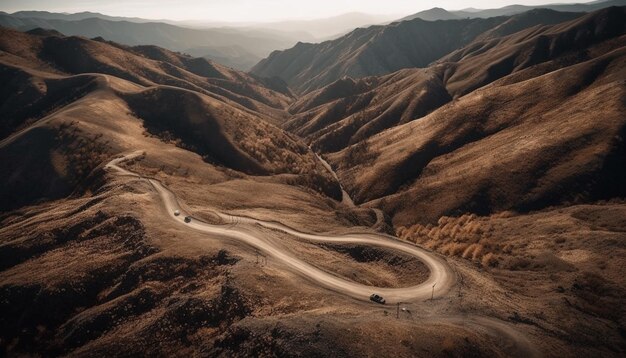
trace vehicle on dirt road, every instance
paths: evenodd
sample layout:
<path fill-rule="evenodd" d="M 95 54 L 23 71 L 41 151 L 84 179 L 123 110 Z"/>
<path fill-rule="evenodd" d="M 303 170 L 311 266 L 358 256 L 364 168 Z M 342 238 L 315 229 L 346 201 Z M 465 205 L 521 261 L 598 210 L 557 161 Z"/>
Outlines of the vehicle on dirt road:
<path fill-rule="evenodd" d="M 175 216 L 179 216 L 180 215 L 180 211 L 179 210 L 175 210 L 174 213 Z"/>
<path fill-rule="evenodd" d="M 191 218 L 190 216 L 186 216 L 184 219 L 184 222 L 187 223 L 191 222 Z"/>
<path fill-rule="evenodd" d="M 377 303 L 381 304 L 385 304 L 385 299 L 381 296 L 377 294 L 373 294 L 370 296 L 370 300 Z"/>

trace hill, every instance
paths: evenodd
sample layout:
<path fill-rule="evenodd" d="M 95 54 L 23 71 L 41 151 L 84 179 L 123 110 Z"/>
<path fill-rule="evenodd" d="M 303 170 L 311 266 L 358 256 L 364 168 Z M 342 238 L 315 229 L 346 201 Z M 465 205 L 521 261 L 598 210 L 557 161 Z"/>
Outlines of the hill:
<path fill-rule="evenodd" d="M 59 20 L 57 15 L 51 18 L 26 17 L 3 14 L 0 17 L 0 26 L 13 28 L 22 31 L 38 28 L 52 29 L 69 36 L 75 35 L 92 38 L 101 37 L 107 40 L 131 46 L 144 45 L 154 45 L 178 52 L 185 52 L 197 57 L 205 57 L 221 61 L 224 65 L 239 68 L 246 70 L 260 58 L 267 56 L 272 50 L 287 48 L 295 44 L 300 37 L 294 37 L 286 33 L 254 31 L 224 28 L 220 29 L 197 29 L 178 26 L 166 23 L 148 22 L 114 21 L 105 17 L 92 17 L 84 18 L 79 16 L 74 20 L 69 20 L 64 16 Z"/>
<path fill-rule="evenodd" d="M 123 117 L 136 128 L 139 117 L 147 134 L 199 154 L 207 162 L 244 173 L 264 176 L 291 173 L 297 176 L 302 172 L 323 168 L 307 148 L 269 122 L 276 122 L 290 98 L 267 88 L 261 83 L 248 75 L 212 63 L 204 59 L 195 59 L 155 47 L 126 48 L 120 45 L 74 37 L 64 37 L 53 34 L 34 35 L 1 28 L 0 48 L 3 52 L 2 69 L 3 82 L 7 84 L 0 107 L 3 117 L 10 119 L 2 123 L 2 161 L 11 164 L 2 179 L 3 187 L 13 189 L 3 191 L 3 209 L 15 208 L 38 198 L 56 198 L 70 194 L 98 165 L 101 158 L 124 147 L 123 133 L 118 133 L 115 128 L 107 128 L 103 118 Z M 95 147 L 84 152 L 85 159 L 69 157 L 76 146 L 90 140 Z M 9 160 L 26 147 L 31 147 L 26 161 Z M 323 171 L 318 179 L 327 176 L 324 190 L 334 191 L 330 174 Z M 51 157 L 57 158 L 62 167 L 80 169 L 58 169 L 47 160 Z M 20 173 L 19 177 L 40 178 L 26 183 L 8 173 Z M 299 182 L 320 189 L 320 184 L 307 183 L 308 173 Z M 88 107 L 101 100 L 108 105 L 99 109 Z M 83 120 L 76 124 L 74 118 L 91 118 L 92 122 Z M 140 131 L 136 143 L 143 137 Z"/>
<path fill-rule="evenodd" d="M 266 77 L 279 77 L 298 93 L 306 93 L 327 85 L 345 76 L 356 78 L 387 74 L 407 67 L 426 67 L 429 63 L 470 42 L 479 35 L 506 20 L 505 18 L 429 22 L 419 19 L 392 24 L 385 26 L 373 26 L 363 29 L 358 29 L 338 39 L 317 44 L 298 43 L 295 47 L 284 51 L 275 51 L 251 69 L 251 73 Z"/>
<path fill-rule="evenodd" d="M 435 61 L 477 40 L 500 38 L 535 26 L 557 24 L 581 17 L 585 13 L 565 13 L 544 9 L 538 9 L 508 17 L 496 17 L 485 19 L 474 19 L 426 21 L 418 17 L 410 20 L 383 26 L 374 26 L 364 29 L 358 29 L 338 39 L 317 44 L 298 43 L 295 47 L 282 51 L 276 51 L 252 68 L 251 73 L 268 77 L 278 77 L 285 81 L 296 93 L 305 94 L 330 84 L 346 76 L 356 79 L 371 76 L 385 75 L 401 69 L 417 67 L 425 68 Z"/>
<path fill-rule="evenodd" d="M 397 20 L 398 22 L 412 20 L 418 18 L 427 21 L 447 20 L 460 19 L 461 17 L 457 15 L 442 8 L 435 7 L 431 9 L 422 11 L 412 15 L 405 17 L 401 19 Z"/>
<path fill-rule="evenodd" d="M 624 77 L 625 46 L 624 39 L 625 8 L 608 8 L 565 24 L 556 25 L 518 35 L 522 41 L 515 45 L 516 35 L 498 41 L 498 45 L 480 52 L 480 56 L 464 58 L 452 66 L 458 70 L 466 64 L 474 69 L 471 76 L 452 71 L 445 82 L 450 93 L 458 93 L 462 96 L 419 120 L 395 127 L 328 156 L 329 160 L 337 169 L 343 185 L 357 202 L 382 208 L 393 217 L 394 224 L 403 225 L 418 221 L 425 224 L 435 222 L 440 216 L 471 212 L 482 215 L 505 210 L 529 211 L 570 202 L 585 202 L 625 196 L 624 167 L 617 164 L 624 153 L 624 87 L 620 78 Z M 494 76 L 486 82 L 468 86 L 454 78 L 481 79 L 479 68 Z M 497 72 L 482 64 L 468 65 L 478 58 L 504 61 Z M 538 43 L 549 52 L 521 50 L 517 46 L 534 46 Z M 502 50 L 519 55 L 525 61 L 517 62 L 502 55 Z M 527 56 L 539 52 L 545 57 Z"/>
<path fill-rule="evenodd" d="M 357 143 L 389 128 L 419 119 L 455 98 L 469 93 L 500 78 L 537 64 L 561 57 L 561 67 L 582 60 L 574 55 L 564 56 L 568 52 L 574 51 L 591 43 L 598 43 L 617 36 L 622 32 L 618 18 L 593 16 L 584 23 L 563 23 L 562 27 L 549 25 L 579 18 L 583 14 L 571 13 L 557 13 L 550 10 L 534 10 L 528 13 L 513 16 L 501 24 L 480 35 L 468 45 L 445 56 L 427 69 L 406 69 L 384 76 L 359 79 L 344 79 L 303 96 L 290 106 L 290 110 L 295 116 L 285 123 L 285 128 L 309 140 L 313 148 L 322 152 L 335 152 Z M 603 28 L 602 32 L 572 41 L 567 34 L 581 27 Z M 557 65 L 547 66 L 544 71 L 554 70 Z M 514 31 L 520 27 L 527 29 L 519 32 Z"/>
<path fill-rule="evenodd" d="M 548 9 L 561 12 L 591 12 L 613 6 L 626 6 L 626 0 L 601 0 L 583 3 L 549 4 L 543 4 L 535 6 L 519 5 L 512 5 L 496 9 L 471 9 L 471 11 L 452 11 L 450 12 L 462 18 L 484 18 L 500 16 L 509 16 L 524 13 L 536 9 Z"/>
<path fill-rule="evenodd" d="M 47 32 L 40 36 L 31 36 L 9 29 L 0 29 L 3 36 L 0 40 L 0 48 L 9 54 L 20 57 L 15 62 L 23 62 L 23 57 L 32 61 L 29 65 L 49 71 L 58 71 L 71 74 L 88 73 L 101 73 L 113 75 L 143 85 L 163 84 L 175 86 L 201 92 L 214 97 L 227 98 L 245 108 L 266 113 L 282 109 L 290 100 L 289 93 L 284 94 L 268 89 L 259 81 L 244 73 L 233 70 L 202 58 L 194 58 L 152 46 L 127 47 L 101 40 L 90 40 L 79 37 L 49 36 Z"/>
<path fill-rule="evenodd" d="M 375 52 L 386 59 L 406 55 L 405 40 L 427 45 L 458 46 L 422 68 L 406 68 L 375 76 L 353 77 L 337 74 L 329 84 L 295 96 L 280 78 L 249 74 L 152 45 L 127 46 L 98 37 L 91 39 L 39 28 L 24 33 L 0 27 L 0 275 L 0 356 L 113 356 L 480 357 L 622 357 L 625 350 L 626 244 L 626 8 L 612 7 L 586 15 L 540 10 L 495 20 L 409 21 L 361 30 L 364 48 L 378 36 L 394 46 Z M 408 31 L 413 37 L 404 39 L 399 25 L 456 31 L 435 34 Z"/>
<path fill-rule="evenodd" d="M 444 105 L 452 99 L 446 90 L 441 73 L 435 69 L 406 69 L 382 77 L 369 77 L 357 80 L 346 78 L 321 89 L 310 93 L 297 100 L 289 109 L 296 115 L 284 123 L 283 127 L 310 141 L 312 148 L 323 153 L 338 151 L 392 127 L 417 119 Z"/>

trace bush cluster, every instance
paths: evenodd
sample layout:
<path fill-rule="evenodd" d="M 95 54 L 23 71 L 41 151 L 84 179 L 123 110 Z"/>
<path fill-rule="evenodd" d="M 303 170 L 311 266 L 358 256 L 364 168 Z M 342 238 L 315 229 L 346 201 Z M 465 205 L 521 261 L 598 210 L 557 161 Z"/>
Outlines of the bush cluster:
<path fill-rule="evenodd" d="M 409 227 L 401 227 L 396 231 L 397 236 L 404 240 L 415 243 L 448 256 L 455 256 L 476 262 L 485 267 L 494 267 L 499 265 L 500 255 L 511 248 L 500 246 L 491 234 L 494 229 L 487 219 L 478 217 L 474 214 L 466 214 L 459 217 L 450 217 L 444 216 L 439 219 L 437 225 L 430 224 L 426 225 L 416 224 Z"/>

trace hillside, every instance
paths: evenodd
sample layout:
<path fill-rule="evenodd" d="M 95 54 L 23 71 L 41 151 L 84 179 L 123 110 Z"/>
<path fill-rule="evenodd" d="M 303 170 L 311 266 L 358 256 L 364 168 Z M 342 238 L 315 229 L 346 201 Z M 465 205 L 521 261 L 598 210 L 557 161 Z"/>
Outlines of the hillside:
<path fill-rule="evenodd" d="M 537 38 L 558 41 L 573 51 L 568 56 L 555 58 L 534 66 L 522 66 L 517 73 L 499 72 L 500 79 L 485 87 L 468 93 L 419 120 L 398 126 L 327 157 L 337 168 L 342 183 L 356 201 L 380 207 L 392 216 L 395 225 L 404 225 L 415 220 L 424 223 L 436 221 L 439 216 L 473 211 L 481 215 L 504 210 L 529 211 L 569 202 L 584 202 L 624 196 L 623 166 L 618 163 L 624 154 L 624 86 L 620 79 L 624 77 L 624 8 L 609 8 L 566 24 L 552 26 L 549 36 L 537 34 Z M 502 59 L 501 49 L 512 50 L 515 46 L 501 45 L 481 53 L 482 58 Z M 452 94 L 458 84 L 452 75 L 446 84 Z M 576 46 L 565 39 L 579 38 Z M 597 31 L 587 31 L 595 24 Z M 531 38 L 524 44 L 531 44 L 535 41 Z M 578 47 L 586 42 L 587 48 Z M 474 73 L 474 79 L 482 78 Z"/>
<path fill-rule="evenodd" d="M 351 145 L 357 143 L 389 128 L 409 122 L 425 115 L 452 100 L 445 87 L 441 73 L 435 69 L 406 69 L 382 77 L 372 77 L 356 80 L 349 78 L 338 81 L 326 87 L 303 96 L 290 107 L 290 111 L 297 113 L 283 125 L 284 128 L 310 141 L 313 149 L 324 153 L 338 151 Z"/>
<path fill-rule="evenodd" d="M 493 81 L 513 73 L 556 58 L 561 57 L 561 63 L 556 66 L 564 66 L 578 62 L 589 57 L 583 49 L 609 39 L 619 38 L 625 32 L 624 17 L 624 8 L 608 8 L 559 25 L 536 27 L 508 36 L 476 41 L 465 48 L 455 51 L 437 62 L 444 64 L 451 64 L 447 67 L 446 80 L 446 85 L 450 93 L 454 96 L 464 95 Z M 556 68 L 545 67 L 544 71 L 549 71 Z"/>
<path fill-rule="evenodd" d="M 268 89 L 259 81 L 244 73 L 232 70 L 202 58 L 194 58 L 159 48 L 147 46 L 131 48 L 103 41 L 94 41 L 79 37 L 49 36 L 47 32 L 41 36 L 25 34 L 14 30 L 0 28 L 0 49 L 9 55 L 18 56 L 13 63 L 21 63 L 25 58 L 32 62 L 28 65 L 44 70 L 71 74 L 90 73 L 99 73 L 108 74 L 147 86 L 157 84 L 174 86 L 200 92 L 207 95 L 236 103 L 239 107 L 258 112 L 279 116 L 278 112 L 286 106 L 291 100 L 289 93 L 285 94 Z"/>
<path fill-rule="evenodd" d="M 533 70 L 531 77 L 589 59 L 583 50 L 591 44 L 596 44 L 619 36 L 623 31 L 620 13 L 609 9 L 585 16 L 573 13 L 556 13 L 550 10 L 536 10 L 512 17 L 493 29 L 489 30 L 468 45 L 444 57 L 427 69 L 407 69 L 385 76 L 373 77 L 357 80 L 345 79 L 303 96 L 290 106 L 290 111 L 296 115 L 285 123 L 285 128 L 307 139 L 315 149 L 324 152 L 336 152 L 392 127 L 418 119 L 447 103 L 456 97 L 460 97 L 501 78 L 542 63 Z M 521 22 L 526 29 L 509 35 Z M 519 81 L 524 79 L 520 77 L 511 77 Z M 532 25 L 543 22 L 548 23 L 543 25 Z M 570 22 L 558 23 L 573 18 Z M 558 25 L 548 25 L 554 21 Z"/>
<path fill-rule="evenodd" d="M 274 52 L 251 69 L 251 73 L 266 77 L 278 77 L 285 81 L 297 93 L 303 94 L 325 86 L 345 76 L 356 78 L 387 74 L 404 68 L 415 67 L 426 67 L 429 63 L 470 42 L 482 33 L 506 20 L 505 18 L 430 22 L 419 19 L 384 26 L 373 26 L 363 29 L 358 29 L 338 39 L 317 44 L 299 43 L 291 49 Z"/>
<path fill-rule="evenodd" d="M 280 77 L 298 94 L 305 94 L 330 84 L 346 76 L 356 79 L 371 76 L 385 75 L 405 68 L 424 67 L 479 38 L 484 40 L 509 35 L 534 26 L 555 24 L 565 22 L 581 16 L 585 13 L 612 6 L 625 5 L 624 0 L 613 0 L 591 4 L 543 6 L 539 7 L 514 6 L 499 12 L 485 16 L 472 12 L 472 16 L 450 12 L 440 8 L 434 8 L 402 19 L 386 26 L 373 26 L 357 29 L 337 39 L 317 44 L 304 43 L 300 42 L 290 49 L 274 52 L 254 66 L 250 72 L 265 77 Z"/>
<path fill-rule="evenodd" d="M 11 163 L 2 178 L 3 186 L 12 190 L 3 191 L 3 209 L 15 207 L 40 197 L 56 198 L 70 194 L 75 186 L 99 165 L 99 161 L 124 147 L 122 137 L 113 128 L 103 129 L 102 117 L 120 117 L 132 122 L 142 119 L 145 133 L 183 148 L 191 149 L 213 165 L 255 175 L 302 174 L 301 183 L 337 195 L 330 178 L 316 158 L 304 145 L 271 124 L 289 100 L 286 96 L 268 89 L 250 76 L 220 66 L 203 59 L 194 59 L 153 47 L 126 48 L 119 45 L 80 38 L 28 34 L 2 28 L 0 48 L 3 52 L 1 68 L 5 88 L 0 109 L 2 116 L 8 119 L 2 123 L 2 162 Z M 73 163 L 72 148 L 91 140 L 95 147 L 85 152 L 86 158 L 76 157 L 81 164 Z M 34 146 L 28 153 L 28 161 L 9 161 L 28 146 Z M 99 97 L 111 103 L 99 111 L 89 108 Z M 95 123 L 84 122 L 76 128 L 74 118 L 92 117 Z M 39 182 L 25 182 L 15 178 L 15 172 L 25 177 L 39 178 Z M 46 159 L 56 157 L 63 168 L 51 166 Z M 94 125 L 108 135 L 97 134 L 97 141 L 93 141 L 94 129 Z M 317 177 L 309 177 L 309 169 Z"/>
<path fill-rule="evenodd" d="M 483 357 L 625 357 L 626 346 L 626 7 L 608 7 L 589 13 L 541 9 L 488 19 L 454 19 L 458 14 L 435 8 L 412 20 L 355 30 L 335 40 L 275 52 L 258 65 L 264 70 L 245 73 L 208 60 L 148 44 L 121 44 L 103 36 L 89 38 L 38 27 L 23 32 L 0 26 L 0 308 L 0 357 Z M 119 31 L 151 27 L 154 38 L 177 35 L 161 24 L 141 23 L 141 19 L 107 18 L 96 13 L 62 14 L 31 11 L 10 15 L 0 13 L 2 21 L 85 23 L 95 32 L 118 20 Z M 271 25 L 290 27 L 321 25 L 328 34 L 351 20 L 366 21 L 360 13 L 327 20 L 297 21 Z M 202 51 L 223 51 L 235 61 L 254 55 L 234 42 L 223 46 L 201 45 Z M 222 29 L 236 37 L 263 38 L 274 29 Z M 613 2 L 593 1 L 586 9 Z"/>

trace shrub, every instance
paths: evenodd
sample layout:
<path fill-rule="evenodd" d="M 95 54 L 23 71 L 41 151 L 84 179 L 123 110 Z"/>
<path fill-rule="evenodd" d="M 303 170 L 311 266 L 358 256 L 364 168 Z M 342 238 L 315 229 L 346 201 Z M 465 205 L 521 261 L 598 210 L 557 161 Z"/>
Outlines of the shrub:
<path fill-rule="evenodd" d="M 483 256 L 481 263 L 482 263 L 483 267 L 494 267 L 498 265 L 498 260 L 493 253 L 490 252 Z"/>

